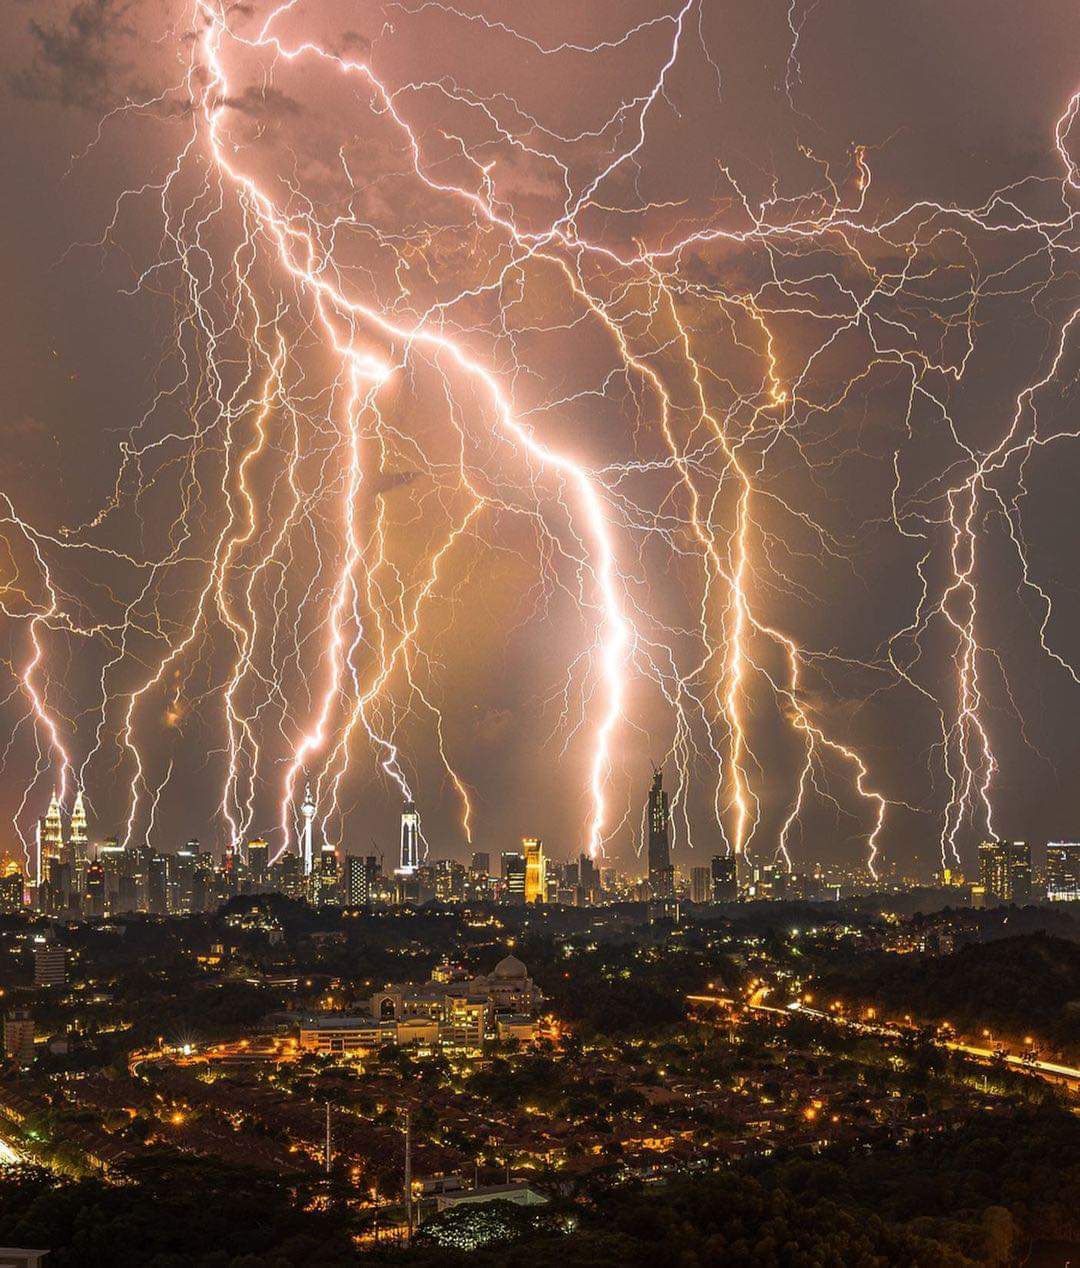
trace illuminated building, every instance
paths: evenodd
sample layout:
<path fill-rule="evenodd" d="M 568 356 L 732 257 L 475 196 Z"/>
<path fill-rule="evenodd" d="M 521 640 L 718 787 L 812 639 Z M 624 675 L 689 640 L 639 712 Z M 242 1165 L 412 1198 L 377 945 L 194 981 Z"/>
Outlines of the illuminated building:
<path fill-rule="evenodd" d="M 520 904 L 525 902 L 526 864 L 524 854 L 516 852 L 503 852 L 500 857 L 503 888 L 503 898 L 507 903 Z"/>
<path fill-rule="evenodd" d="M 254 839 L 247 842 L 247 864 L 252 881 L 259 887 L 264 886 L 268 880 L 269 854 L 269 846 L 266 840 L 260 839 Z"/>
<path fill-rule="evenodd" d="M 711 861 L 711 874 L 713 902 L 732 902 L 738 900 L 737 856 L 733 854 L 729 856 L 714 856 Z"/>
<path fill-rule="evenodd" d="M 487 852 L 473 852 L 471 861 L 470 869 L 476 876 L 488 876 L 490 873 L 490 854 Z"/>
<path fill-rule="evenodd" d="M 434 1044 L 463 1051 L 479 1051 L 486 1037 L 502 1037 L 528 1041 L 535 1038 L 538 1028 L 533 1014 L 544 1000 L 522 961 L 507 955 L 489 974 L 467 979 L 457 966 L 438 965 L 427 983 L 391 985 L 371 997 L 369 1015 L 319 1014 L 300 1021 L 299 1045 L 302 1050 L 329 1053 L 363 1052 L 385 1045 Z"/>
<path fill-rule="evenodd" d="M 601 891 L 601 883 L 595 861 L 587 854 L 583 853 L 579 856 L 577 883 L 580 889 L 582 905 L 588 905 L 595 902 L 599 899 Z"/>
<path fill-rule="evenodd" d="M 668 798 L 662 783 L 662 771 L 655 767 L 653 780 L 648 799 L 648 831 L 647 858 L 649 891 L 652 898 L 663 899 L 674 897 L 674 870 L 671 864 Z"/>
<path fill-rule="evenodd" d="M 378 881 L 378 860 L 373 856 L 366 857 L 351 855 L 346 858 L 346 892 L 347 902 L 350 907 L 368 908 L 372 906 Z"/>
<path fill-rule="evenodd" d="M 314 875 L 313 901 L 316 905 L 332 903 L 336 900 L 338 892 L 338 866 L 336 848 L 325 840 L 320 851 L 318 870 Z"/>
<path fill-rule="evenodd" d="M 21 1065 L 30 1065 L 34 1058 L 35 1025 L 27 1010 L 13 1010 L 5 1015 L 3 1025 L 3 1043 L 5 1055 Z"/>
<path fill-rule="evenodd" d="M 198 863 L 200 846 L 198 839 L 191 839 L 173 855 L 169 893 L 169 910 L 171 914 L 188 914 L 194 911 L 195 893 L 195 875 Z"/>
<path fill-rule="evenodd" d="M 39 823 L 37 838 L 37 854 L 35 884 L 40 885 L 47 879 L 49 860 L 60 860 L 64 846 L 64 839 L 60 803 L 54 791 L 46 815 Z"/>
<path fill-rule="evenodd" d="M 313 822 L 316 812 L 316 808 L 309 784 L 305 789 L 305 796 L 301 808 L 304 823 L 302 839 L 302 868 L 304 876 L 309 876 L 313 873 L 314 863 L 313 836 Z"/>
<path fill-rule="evenodd" d="M 33 984 L 35 988 L 45 988 L 64 985 L 66 981 L 67 955 L 63 947 L 43 936 L 39 936 L 34 939 L 33 959 L 34 963 Z"/>
<path fill-rule="evenodd" d="M 25 886 L 22 872 L 18 865 L 12 861 L 7 864 L 0 880 L 0 913 L 7 914 L 14 914 L 23 910 L 25 902 Z"/>
<path fill-rule="evenodd" d="M 84 804 L 82 788 L 76 794 L 70 821 L 69 844 L 72 867 L 72 885 L 76 894 L 81 894 L 83 890 L 86 870 L 89 854 L 88 824 Z"/>
<path fill-rule="evenodd" d="M 88 864 L 86 873 L 84 897 L 86 914 L 91 917 L 104 917 L 108 912 L 108 901 L 105 866 L 98 858 Z"/>
<path fill-rule="evenodd" d="M 525 871 L 524 882 L 524 900 L 528 905 L 545 902 L 547 897 L 546 874 L 546 865 L 541 838 L 524 838 L 522 844 Z"/>
<path fill-rule="evenodd" d="M 1080 901 L 1080 843 L 1049 843 L 1047 847 L 1047 897 L 1052 901 Z"/>
<path fill-rule="evenodd" d="M 169 915 L 169 898 L 171 887 L 172 856 L 154 851 L 148 861 L 147 886 L 147 909 L 152 915 Z"/>
<path fill-rule="evenodd" d="M 690 899 L 692 903 L 703 904 L 713 901 L 712 880 L 712 873 L 709 867 L 695 866 L 691 872 Z"/>
<path fill-rule="evenodd" d="M 467 875 L 465 867 L 461 863 L 451 860 L 439 860 L 435 866 L 435 895 L 440 902 L 455 902 L 464 901 Z"/>
<path fill-rule="evenodd" d="M 401 816 L 400 841 L 400 859 L 398 873 L 403 876 L 411 876 L 419 866 L 419 818 L 415 803 L 409 800 L 404 806 Z"/>
<path fill-rule="evenodd" d="M 979 867 L 979 885 L 988 897 L 1002 903 L 1024 904 L 1030 901 L 1032 893 L 1032 872 L 1030 848 L 1023 842 L 988 841 L 980 844 L 978 849 Z"/>

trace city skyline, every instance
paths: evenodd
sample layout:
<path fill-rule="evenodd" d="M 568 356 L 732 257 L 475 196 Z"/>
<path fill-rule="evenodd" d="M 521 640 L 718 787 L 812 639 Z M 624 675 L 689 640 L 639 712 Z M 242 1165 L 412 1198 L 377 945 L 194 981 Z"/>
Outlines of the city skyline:
<path fill-rule="evenodd" d="M 0 811 L 26 843 L 53 790 L 98 789 L 97 813 L 137 840 L 156 822 L 194 817 L 213 838 L 289 837 L 305 782 L 317 787 L 333 841 L 370 818 L 380 840 L 396 828 L 392 802 L 415 798 L 434 840 L 497 842 L 528 825 L 548 838 L 628 861 L 638 836 L 640 771 L 653 759 L 667 769 L 674 844 L 789 854 L 794 865 L 972 866 L 980 839 L 1069 836 L 1080 741 L 1072 722 L 1078 608 L 1066 582 L 1077 455 L 1067 387 L 1076 353 L 1069 260 L 1075 243 L 1076 14 L 1057 0 L 1034 22 L 1002 0 L 962 0 L 929 18 L 842 2 L 793 26 L 781 6 L 750 24 L 735 5 L 549 6 L 519 27 L 433 4 L 356 32 L 333 6 L 313 17 L 297 5 L 254 15 L 178 0 L 125 17 L 107 0 L 89 25 L 69 0 L 51 0 L 34 20 L 16 21 L 2 56 L 12 121 L 1 143 L 21 186 L 1 212 L 14 251 L 3 497 L 6 775 Z M 197 242 L 182 211 L 191 199 L 208 214 Z M 886 49 L 889 74 L 862 73 Z"/>

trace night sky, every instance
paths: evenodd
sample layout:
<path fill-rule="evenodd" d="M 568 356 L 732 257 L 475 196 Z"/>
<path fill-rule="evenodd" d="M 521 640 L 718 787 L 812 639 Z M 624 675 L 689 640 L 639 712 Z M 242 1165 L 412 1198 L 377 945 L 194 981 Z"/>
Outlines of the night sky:
<path fill-rule="evenodd" d="M 967 866 L 986 831 L 1032 841 L 1080 838 L 1080 585 L 1077 580 L 1080 306 L 1080 122 L 1069 132 L 1069 102 L 1080 87 L 1080 15 L 1066 0 L 764 3 L 338 3 L 250 4 L 16 1 L 4 13 L 4 382 L 0 472 L 3 603 L 2 804 L 14 856 L 60 780 L 86 785 L 93 830 L 171 848 L 192 834 L 220 848 L 233 836 L 284 839 L 281 803 L 312 780 L 328 837 L 349 851 L 394 850 L 403 786 L 416 795 L 432 855 L 467 857 L 462 792 L 471 803 L 472 848 L 496 852 L 535 834 L 560 858 L 588 845 L 598 764 L 604 849 L 616 864 L 632 863 L 653 760 L 675 796 L 676 858 L 686 865 L 738 845 L 767 860 L 783 838 L 795 866 L 864 860 L 883 796 L 879 859 L 929 872 L 950 840 Z M 623 648 L 615 645 L 586 485 L 609 535 Z M 516 434 L 494 408 L 491 384 L 509 401 Z M 610 712 L 607 758 L 594 757 Z"/>

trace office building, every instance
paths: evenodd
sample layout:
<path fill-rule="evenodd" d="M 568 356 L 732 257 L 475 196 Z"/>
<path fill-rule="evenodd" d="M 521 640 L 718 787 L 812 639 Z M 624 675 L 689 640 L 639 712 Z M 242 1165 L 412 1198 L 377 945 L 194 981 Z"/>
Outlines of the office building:
<path fill-rule="evenodd" d="M 109 907 L 105 866 L 100 860 L 95 860 L 87 865 L 84 898 L 85 913 L 91 917 L 103 917 L 108 914 Z"/>
<path fill-rule="evenodd" d="M 525 867 L 524 899 L 527 905 L 546 902 L 547 896 L 546 863 L 541 838 L 523 838 L 522 845 Z"/>
<path fill-rule="evenodd" d="M 981 843 L 978 850 L 979 866 L 979 885 L 985 893 L 989 902 L 1021 904 L 1030 902 L 1032 895 L 1032 870 L 1030 849 L 1025 842 L 988 841 Z"/>
<path fill-rule="evenodd" d="M 1047 897 L 1052 901 L 1080 901 L 1080 843 L 1059 843 L 1047 844 Z"/>
<path fill-rule="evenodd" d="M 711 867 L 695 866 L 691 872 L 690 897 L 692 903 L 703 904 L 713 902 L 712 876 Z"/>
<path fill-rule="evenodd" d="M 267 841 L 261 838 L 249 840 L 247 844 L 247 865 L 250 878 L 257 890 L 265 887 L 269 878 L 269 846 Z"/>
<path fill-rule="evenodd" d="M 373 856 L 366 856 L 349 855 L 346 861 L 346 895 L 348 907 L 357 908 L 369 908 L 373 905 L 379 877 L 378 860 Z"/>
<path fill-rule="evenodd" d="M 34 1058 L 35 1025 L 28 1011 L 19 1009 L 5 1014 L 3 1025 L 3 1040 L 4 1052 L 7 1057 L 21 1065 L 30 1065 Z"/>
<path fill-rule="evenodd" d="M 148 862 L 147 889 L 147 910 L 152 914 L 162 916 L 169 914 L 170 907 L 171 876 L 173 856 L 153 851 Z"/>
<path fill-rule="evenodd" d="M 526 877 L 526 858 L 521 852 L 503 852 L 500 857 L 503 901 L 513 904 L 521 904 L 525 902 Z"/>
<path fill-rule="evenodd" d="M 33 953 L 34 967 L 33 983 L 36 988 L 62 986 L 66 983 L 66 975 L 67 957 L 65 948 L 41 935 L 34 939 Z"/>
<path fill-rule="evenodd" d="M 170 873 L 169 896 L 169 910 L 171 914 L 191 914 L 195 909 L 195 876 L 199 861 L 200 846 L 198 839 L 191 839 L 173 855 Z"/>
<path fill-rule="evenodd" d="M 0 879 L 0 913 L 7 914 L 15 914 L 24 910 L 25 894 L 25 885 L 23 873 L 16 863 L 10 861 Z"/>
<path fill-rule="evenodd" d="M 53 792 L 46 815 L 39 823 L 37 837 L 37 854 L 35 884 L 39 886 L 45 881 L 48 873 L 48 865 L 51 860 L 60 861 L 64 847 L 64 838 L 60 804 L 57 794 Z"/>
<path fill-rule="evenodd" d="M 649 795 L 647 816 L 648 824 L 647 857 L 649 891 L 652 898 L 665 899 L 674 896 L 674 870 L 671 862 L 670 843 L 669 808 L 667 793 L 663 789 L 662 771 L 655 767 L 653 780 Z"/>
<path fill-rule="evenodd" d="M 733 854 L 726 856 L 714 856 L 711 861 L 711 867 L 713 902 L 733 902 L 738 900 L 738 882 L 737 857 Z"/>

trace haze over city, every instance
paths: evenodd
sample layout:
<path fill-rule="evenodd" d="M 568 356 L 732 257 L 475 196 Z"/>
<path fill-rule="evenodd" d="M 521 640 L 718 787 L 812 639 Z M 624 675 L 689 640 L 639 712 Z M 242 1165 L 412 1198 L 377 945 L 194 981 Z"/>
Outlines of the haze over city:
<path fill-rule="evenodd" d="M 0 429 L 0 1268 L 1066 1268 L 1080 1262 L 1080 592 L 1074 574 L 1080 510 L 1080 17 L 1074 0 L 952 0 L 947 4 L 819 0 L 10 0 L 0 17 L 4 389 Z"/>

